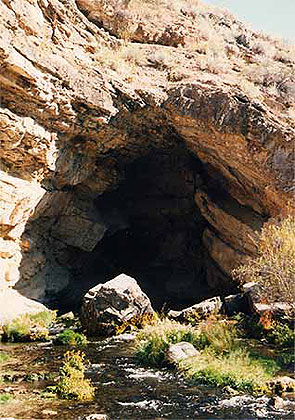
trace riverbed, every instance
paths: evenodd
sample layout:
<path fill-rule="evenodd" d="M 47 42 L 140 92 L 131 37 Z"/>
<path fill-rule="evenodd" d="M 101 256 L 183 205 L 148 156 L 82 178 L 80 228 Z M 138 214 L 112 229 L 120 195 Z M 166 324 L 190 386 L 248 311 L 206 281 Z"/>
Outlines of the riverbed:
<path fill-rule="evenodd" d="M 146 368 L 138 366 L 133 356 L 134 343 L 131 335 L 123 334 L 122 336 L 99 341 L 92 341 L 83 349 L 89 362 L 86 373 L 96 388 L 95 401 L 84 403 L 50 398 L 44 391 L 48 385 L 54 385 L 64 352 L 68 349 L 63 346 L 54 346 L 50 343 L 18 344 L 1 344 L 0 349 L 10 354 L 10 359 L 2 365 L 2 371 L 9 375 L 10 380 L 0 383 L 0 392 L 10 394 L 12 398 L 5 404 L 0 405 L 0 415 L 23 419 L 41 419 L 80 420 L 88 414 L 99 413 L 107 414 L 111 420 L 130 419 L 148 419 L 152 420 L 169 419 L 242 419 L 246 420 L 267 419 L 295 419 L 292 410 L 276 410 L 268 397 L 254 397 L 234 392 L 229 389 L 218 390 L 203 386 L 195 386 L 170 369 L 162 369 Z M 39 373 L 38 380 L 34 380 L 34 375 L 27 375 Z"/>

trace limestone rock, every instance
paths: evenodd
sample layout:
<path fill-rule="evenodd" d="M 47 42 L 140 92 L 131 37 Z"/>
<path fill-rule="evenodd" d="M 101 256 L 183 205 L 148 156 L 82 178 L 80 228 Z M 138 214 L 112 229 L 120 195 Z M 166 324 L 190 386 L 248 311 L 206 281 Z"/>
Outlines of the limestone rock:
<path fill-rule="evenodd" d="M 35 182 L 26 181 L 9 175 L 0 170 L 0 232 L 3 236 L 0 240 L 0 289 L 13 286 L 17 283 L 20 277 L 19 268 L 22 257 L 22 252 L 25 247 L 31 244 L 22 242 L 21 243 L 20 238 L 25 228 L 26 222 L 31 215 L 35 207 L 42 197 L 45 191 Z"/>
<path fill-rule="evenodd" d="M 246 305 L 247 307 L 246 312 L 255 313 L 262 315 L 263 313 L 268 312 L 272 313 L 273 317 L 282 318 L 290 313 L 292 309 L 291 306 L 283 302 L 275 302 L 271 304 L 262 303 L 265 299 L 264 293 L 268 293 L 263 288 L 261 284 L 254 282 L 250 282 L 243 285 L 244 297 L 246 300 Z"/>
<path fill-rule="evenodd" d="M 269 387 L 277 394 L 279 394 L 287 392 L 294 393 L 295 389 L 295 379 L 287 376 L 282 376 L 284 377 L 278 377 L 268 382 Z"/>
<path fill-rule="evenodd" d="M 168 311 L 168 317 L 172 318 L 179 321 L 183 321 L 195 316 L 202 318 L 207 316 L 211 314 L 215 314 L 219 313 L 222 307 L 222 302 L 220 296 L 214 297 L 201 302 L 192 306 L 181 311 Z"/>
<path fill-rule="evenodd" d="M 185 359 L 198 356 L 200 352 L 196 350 L 194 346 L 190 343 L 186 342 L 178 342 L 180 343 L 168 345 L 169 346 L 166 353 L 166 360 L 170 363 L 175 364 Z"/>
<path fill-rule="evenodd" d="M 268 304 L 256 303 L 254 307 L 255 307 L 255 313 L 261 315 L 267 312 L 273 314 L 271 315 L 275 318 L 282 319 L 289 316 L 287 315 L 291 313 L 293 308 L 289 305 L 283 302 L 277 302 L 272 304 Z"/>
<path fill-rule="evenodd" d="M 120 275 L 104 284 L 99 284 L 88 291 L 83 300 L 80 317 L 82 325 L 86 330 L 89 335 L 105 336 L 112 335 L 116 332 L 116 327 L 137 317 L 140 317 L 153 311 L 149 298 L 145 295 L 137 284 L 136 280 L 124 274 Z"/>
<path fill-rule="evenodd" d="M 11 321 L 17 317 L 24 314 L 29 313 L 36 313 L 46 311 L 47 309 L 44 305 L 38 302 L 29 299 L 19 294 L 16 290 L 10 289 L 2 289 L 0 292 L 0 326 L 7 322 Z"/>
<path fill-rule="evenodd" d="M 162 295 L 176 298 L 183 292 L 185 299 L 195 301 L 203 284 L 217 295 L 234 287 L 230 275 L 233 267 L 255 252 L 250 236 L 270 218 L 288 212 L 294 200 L 294 85 L 292 48 L 249 29 L 232 15 L 198 2 L 155 2 L 88 0 L 0 1 L 0 65 L 1 99 L 0 122 L 1 163 L 0 186 L 0 235 L 6 250 L 0 258 L 0 288 L 15 285 L 27 295 L 43 300 L 50 297 L 54 300 L 61 291 L 88 288 L 92 282 L 82 287 L 88 274 L 83 271 L 95 259 L 101 267 L 97 282 L 101 282 L 115 258 L 105 261 L 99 246 L 114 230 L 100 212 L 99 203 L 112 213 L 120 202 L 119 192 L 111 209 L 106 204 L 109 194 L 122 186 L 127 179 L 130 184 L 145 172 L 146 164 L 164 153 L 170 156 L 170 172 L 183 181 L 177 183 L 164 176 L 151 193 L 147 185 L 141 188 L 148 198 L 141 206 L 130 204 L 128 217 L 136 221 L 145 219 L 144 233 L 154 231 L 154 225 L 158 223 L 159 233 L 151 238 L 156 257 L 149 267 L 149 280 L 165 266 L 164 274 L 155 280 L 155 289 L 162 285 Z M 273 51 L 266 68 L 256 44 L 261 44 Z M 179 165 L 179 157 L 184 150 L 190 157 Z M 128 177 L 136 160 L 140 170 Z M 113 273 L 125 269 L 119 264 L 109 271 Z M 149 177 L 151 181 L 157 178 L 150 168 Z"/>
<path fill-rule="evenodd" d="M 277 410 L 295 410 L 295 402 L 293 401 L 287 400 L 282 398 L 278 396 L 276 396 L 272 398 L 270 402 L 274 407 Z"/>
<path fill-rule="evenodd" d="M 260 303 L 262 299 L 261 292 L 262 294 L 262 288 L 260 284 L 256 282 L 250 282 L 243 284 L 242 288 L 244 293 L 247 297 L 248 298 L 250 307 L 254 305 L 256 303 Z"/>

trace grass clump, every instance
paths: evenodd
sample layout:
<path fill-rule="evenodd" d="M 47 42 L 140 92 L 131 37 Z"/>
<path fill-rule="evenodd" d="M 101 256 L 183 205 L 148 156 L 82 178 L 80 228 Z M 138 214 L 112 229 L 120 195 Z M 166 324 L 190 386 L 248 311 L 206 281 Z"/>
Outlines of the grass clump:
<path fill-rule="evenodd" d="M 278 367 L 272 359 L 259 357 L 242 348 L 237 338 L 238 335 L 234 324 L 226 320 L 222 320 L 215 317 L 210 317 L 205 321 L 201 322 L 198 326 L 185 325 L 165 319 L 160 321 L 155 325 L 145 327 L 138 335 L 135 356 L 140 363 L 155 366 L 165 365 L 166 352 L 170 344 L 174 344 L 184 341 L 189 342 L 202 352 L 199 355 L 181 362 L 176 365 L 187 377 L 201 384 L 220 387 L 230 386 L 234 389 L 253 392 L 267 391 L 267 384 Z"/>
<path fill-rule="evenodd" d="M 2 394 L 0 394 L 0 404 L 5 404 L 9 402 L 12 398 L 12 396 L 10 394 L 6 393 Z"/>
<path fill-rule="evenodd" d="M 194 345 L 197 349 L 201 350 L 209 346 L 214 353 L 220 354 L 232 351 L 237 345 L 236 338 L 237 334 L 233 324 L 227 321 L 219 319 L 215 317 L 210 317 L 205 321 L 201 322 L 197 327 L 185 324 L 181 324 L 177 322 L 166 319 L 158 321 L 155 325 L 146 326 L 137 336 L 136 358 L 142 363 L 157 366 L 162 365 L 165 361 L 166 350 L 170 344 L 175 344 L 184 341 L 188 342 Z"/>
<path fill-rule="evenodd" d="M 196 329 L 188 325 L 183 325 L 175 321 L 171 321 L 166 319 L 158 321 L 155 325 L 149 325 L 143 328 L 136 337 L 137 342 L 135 356 L 140 363 L 155 366 L 159 366 L 163 364 L 165 360 L 166 351 L 170 343 L 171 344 L 175 344 L 182 341 L 186 341 L 192 343 L 198 342 L 199 335 Z"/>
<path fill-rule="evenodd" d="M 233 323 L 226 320 L 221 320 L 215 317 L 209 317 L 207 320 L 199 324 L 198 329 L 199 336 L 197 344 L 198 349 L 203 349 L 209 346 L 215 353 L 220 354 L 227 353 L 233 350 L 237 347 L 237 332 Z"/>
<path fill-rule="evenodd" d="M 7 323 L 3 326 L 3 330 L 2 341 L 22 342 L 39 341 L 45 341 L 49 339 L 49 334 L 48 327 L 55 321 L 56 317 L 55 311 L 44 311 L 34 314 L 26 314 L 22 315 Z"/>
<path fill-rule="evenodd" d="M 267 224 L 263 227 L 260 235 L 253 239 L 256 245 L 258 256 L 250 260 L 233 271 L 233 275 L 242 283 L 250 281 L 259 282 L 263 289 L 261 296 L 266 303 L 283 302 L 288 303 L 294 311 L 295 293 L 295 216 L 289 216 L 279 222 Z"/>
<path fill-rule="evenodd" d="M 54 342 L 54 344 L 59 345 L 78 346 L 82 346 L 87 344 L 87 339 L 85 335 L 74 331 L 70 329 L 65 329 L 63 332 L 58 335 Z"/>
<path fill-rule="evenodd" d="M 69 351 L 65 353 L 62 367 L 60 369 L 60 377 L 56 389 L 57 394 L 62 398 L 67 399 L 72 399 L 82 401 L 88 401 L 93 399 L 95 390 L 88 379 L 85 379 L 85 355 L 81 352 Z"/>
<path fill-rule="evenodd" d="M 272 375 L 276 369 L 274 362 L 270 363 L 253 358 L 245 350 L 239 349 L 235 350 L 224 356 L 218 356 L 209 349 L 205 349 L 198 357 L 180 362 L 179 368 L 184 372 L 187 377 L 201 384 L 220 387 L 229 386 L 237 390 L 251 392 L 258 392 L 267 391 L 266 383 L 272 378 Z"/>
<path fill-rule="evenodd" d="M 4 352 L 0 352 L 0 364 L 6 362 L 8 360 L 9 360 L 10 357 L 9 354 L 8 354 Z"/>

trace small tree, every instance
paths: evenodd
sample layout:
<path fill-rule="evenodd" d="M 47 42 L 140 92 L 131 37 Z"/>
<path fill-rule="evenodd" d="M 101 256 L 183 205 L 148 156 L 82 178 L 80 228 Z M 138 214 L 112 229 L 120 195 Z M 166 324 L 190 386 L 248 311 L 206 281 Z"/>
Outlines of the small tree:
<path fill-rule="evenodd" d="M 266 224 L 262 229 L 261 233 L 254 240 L 256 244 L 258 253 L 257 257 L 253 258 L 233 271 L 233 276 L 242 283 L 253 281 L 261 283 L 263 292 L 263 298 L 267 303 L 282 302 L 288 303 L 294 311 L 295 305 L 295 216 L 289 216 L 281 221 Z"/>

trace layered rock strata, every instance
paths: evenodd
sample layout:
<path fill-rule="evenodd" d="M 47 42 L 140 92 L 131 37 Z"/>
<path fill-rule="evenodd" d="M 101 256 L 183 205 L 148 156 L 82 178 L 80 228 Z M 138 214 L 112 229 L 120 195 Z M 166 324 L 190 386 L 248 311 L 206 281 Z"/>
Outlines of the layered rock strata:
<path fill-rule="evenodd" d="M 159 235 L 143 241 L 145 246 L 164 238 L 162 259 L 149 262 L 149 267 L 167 267 L 167 258 L 176 273 L 183 270 L 176 254 L 180 250 L 191 256 L 185 271 L 193 274 L 182 277 L 196 298 L 204 287 L 214 290 L 230 287 L 230 272 L 234 266 L 256 251 L 249 236 L 270 218 L 292 211 L 294 184 L 294 56 L 287 46 L 248 29 L 229 14 L 197 3 L 193 7 L 185 2 L 179 7 L 164 1 L 155 8 L 136 1 L 119 2 L 59 0 L 1 0 L 0 5 L 0 91 L 1 97 L 0 120 L 1 164 L 0 194 L 1 210 L 1 288 L 14 285 L 25 295 L 41 300 L 54 299 L 60 291 L 89 288 L 90 273 L 83 271 L 85 266 L 92 266 L 98 277 L 108 279 L 123 268 L 119 264 L 111 270 L 108 249 L 116 246 L 108 243 L 110 237 L 126 231 L 143 238 L 157 220 Z M 171 175 L 176 166 L 180 181 L 163 183 L 166 174 L 160 176 L 161 191 L 152 188 L 151 201 L 155 203 L 153 214 L 150 222 L 138 199 L 134 214 L 117 203 L 121 190 L 132 184 L 131 168 L 139 170 L 141 159 L 147 159 L 151 167 L 160 155 L 171 156 L 166 173 Z M 174 294 L 181 296 L 181 274 L 170 285 Z M 165 250 L 164 242 L 169 243 L 169 235 L 174 241 L 174 250 Z M 263 48 L 273 52 L 264 63 Z M 164 269 L 164 277 L 168 278 L 163 295 L 169 290 L 169 277 Z M 178 227 L 183 214 L 188 226 Z M 116 237 L 124 250 L 128 242 Z M 174 210 L 181 201 L 178 219 Z M 152 181 L 153 175 L 150 166 L 147 170 Z M 196 238 L 195 243 L 189 236 L 193 232 Z"/>

